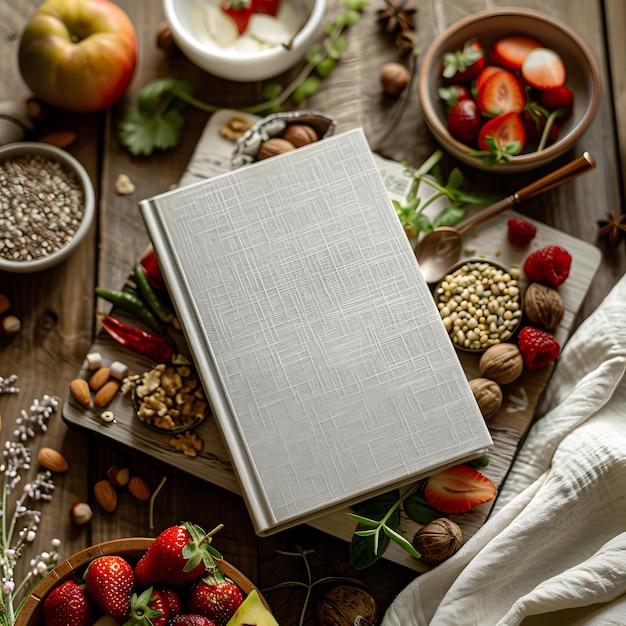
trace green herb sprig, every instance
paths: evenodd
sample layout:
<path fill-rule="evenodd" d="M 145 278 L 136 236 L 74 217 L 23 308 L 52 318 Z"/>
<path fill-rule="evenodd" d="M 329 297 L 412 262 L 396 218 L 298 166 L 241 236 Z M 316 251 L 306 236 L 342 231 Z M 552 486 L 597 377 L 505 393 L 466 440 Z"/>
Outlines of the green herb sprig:
<path fill-rule="evenodd" d="M 465 216 L 468 206 L 484 204 L 495 200 L 499 197 L 493 194 L 463 189 L 464 176 L 460 169 L 454 167 L 446 179 L 441 164 L 444 152 L 438 149 L 417 169 L 410 166 L 406 161 L 401 161 L 404 168 L 404 174 L 413 179 L 404 203 L 393 200 L 394 207 L 407 235 L 413 237 L 421 233 L 428 233 L 440 226 L 453 226 Z M 425 214 L 425 209 L 441 198 L 450 199 L 450 203 L 432 220 Z M 422 184 L 428 185 L 436 192 L 426 199 L 419 196 L 419 191 Z"/>
<path fill-rule="evenodd" d="M 169 77 L 155 80 L 140 90 L 137 96 L 137 107 L 126 110 L 118 128 L 118 135 L 122 144 L 135 156 L 151 155 L 154 151 L 171 149 L 178 145 L 184 126 L 184 111 L 187 104 L 207 113 L 214 113 L 223 107 L 202 101 L 195 97 L 193 84 Z M 252 114 L 266 114 L 279 111 L 289 100 L 297 106 L 320 89 L 321 81 L 332 73 L 348 46 L 345 30 L 359 22 L 362 12 L 369 4 L 369 0 L 342 0 L 343 9 L 332 22 L 324 24 L 326 36 L 321 43 L 312 45 L 306 53 L 306 63 L 296 78 L 284 89 L 278 84 L 267 84 L 263 91 L 264 101 L 237 110 Z"/>

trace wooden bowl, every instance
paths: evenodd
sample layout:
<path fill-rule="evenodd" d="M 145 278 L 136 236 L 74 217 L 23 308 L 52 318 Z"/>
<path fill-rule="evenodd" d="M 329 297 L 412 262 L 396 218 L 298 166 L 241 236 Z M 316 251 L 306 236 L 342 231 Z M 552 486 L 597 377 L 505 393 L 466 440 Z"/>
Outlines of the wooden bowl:
<path fill-rule="evenodd" d="M 448 153 L 472 167 L 494 173 L 515 174 L 539 168 L 556 159 L 574 147 L 593 120 L 598 108 L 600 99 L 600 75 L 594 58 L 585 42 L 570 27 L 558 20 L 537 11 L 519 8 L 504 8 L 475 13 L 453 24 L 436 38 L 422 57 L 418 80 L 418 95 L 424 119 L 435 138 Z M 470 153 L 475 149 L 454 138 L 447 128 L 444 106 L 438 94 L 438 88 L 442 86 L 441 69 L 442 58 L 445 53 L 461 49 L 467 40 L 476 39 L 488 51 L 499 38 L 516 33 L 529 36 L 542 42 L 544 46 L 557 51 L 564 61 L 567 71 L 566 85 L 574 95 L 573 115 L 560 126 L 558 140 L 539 152 L 526 151 L 512 157 L 508 163 L 489 166 L 484 165 L 481 157 L 474 156 Z"/>
<path fill-rule="evenodd" d="M 15 626 L 40 626 L 44 625 L 43 614 L 43 604 L 48 594 L 57 586 L 69 580 L 78 579 L 82 576 L 87 565 L 93 560 L 101 556 L 118 555 L 126 559 L 133 565 L 143 555 L 155 539 L 143 537 L 113 540 L 97 544 L 78 552 L 56 566 L 35 588 L 25 602 L 16 619 Z M 266 607 L 270 609 L 264 598 L 258 589 L 243 573 L 227 562 L 222 560 L 217 563 L 223 574 L 237 584 L 245 595 L 249 594 L 252 590 L 256 590 Z"/>

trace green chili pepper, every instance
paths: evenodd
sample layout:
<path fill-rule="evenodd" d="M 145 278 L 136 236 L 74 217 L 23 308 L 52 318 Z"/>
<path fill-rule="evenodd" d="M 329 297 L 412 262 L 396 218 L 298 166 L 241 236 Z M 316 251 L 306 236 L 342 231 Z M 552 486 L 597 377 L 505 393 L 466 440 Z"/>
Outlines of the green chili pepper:
<path fill-rule="evenodd" d="M 95 291 L 96 295 L 110 302 L 115 306 L 133 315 L 145 323 L 158 332 L 163 332 L 164 328 L 163 324 L 147 306 L 140 297 L 130 292 L 110 290 L 99 287 L 95 287 Z"/>
<path fill-rule="evenodd" d="M 152 286 L 141 264 L 137 263 L 133 270 L 137 289 L 141 297 L 147 305 L 157 316 L 161 320 L 166 324 L 171 322 L 175 315 L 174 310 L 170 303 L 164 300 L 156 291 Z"/>

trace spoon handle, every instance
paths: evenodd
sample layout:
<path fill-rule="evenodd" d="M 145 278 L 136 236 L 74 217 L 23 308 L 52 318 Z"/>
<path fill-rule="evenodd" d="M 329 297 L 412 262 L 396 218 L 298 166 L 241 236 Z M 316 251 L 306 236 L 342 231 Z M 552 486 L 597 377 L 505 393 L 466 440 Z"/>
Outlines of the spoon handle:
<path fill-rule="evenodd" d="M 561 167 L 537 180 L 511 195 L 491 205 L 460 222 L 457 226 L 458 233 L 462 235 L 473 227 L 477 226 L 517 204 L 558 186 L 595 167 L 595 160 L 589 152 L 584 152 L 583 154 Z"/>

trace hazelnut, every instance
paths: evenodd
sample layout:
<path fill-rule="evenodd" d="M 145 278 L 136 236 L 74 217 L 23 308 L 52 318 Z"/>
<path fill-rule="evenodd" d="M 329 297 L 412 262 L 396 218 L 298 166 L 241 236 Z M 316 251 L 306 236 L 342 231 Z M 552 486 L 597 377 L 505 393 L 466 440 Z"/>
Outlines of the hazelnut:
<path fill-rule="evenodd" d="M 167 22 L 164 22 L 159 25 L 156 36 L 156 43 L 157 47 L 167 54 L 175 53 L 178 51 L 178 47 L 172 36 L 171 30 Z"/>
<path fill-rule="evenodd" d="M 476 400 L 483 417 L 488 420 L 496 414 L 502 405 L 503 399 L 502 391 L 498 383 L 492 380 L 485 378 L 476 378 L 469 382 L 471 390 Z"/>
<path fill-rule="evenodd" d="M 75 502 L 70 509 L 70 520 L 72 524 L 77 525 L 84 525 L 90 522 L 93 517 L 93 512 L 91 508 L 88 503 L 82 502 Z"/>
<path fill-rule="evenodd" d="M 267 140 L 261 144 L 256 159 L 261 160 L 296 149 L 295 145 L 286 139 L 278 137 L 274 137 Z"/>
<path fill-rule="evenodd" d="M 563 299 L 556 289 L 548 286 L 537 283 L 531 283 L 526 289 L 524 295 L 524 310 L 529 321 L 533 324 L 545 330 L 552 331 L 557 328 L 563 318 L 565 309 Z"/>
<path fill-rule="evenodd" d="M 319 137 L 316 131 L 312 127 L 307 124 L 289 124 L 283 133 L 283 138 L 291 142 L 296 148 L 318 141 Z"/>
<path fill-rule="evenodd" d="M 517 379 L 522 373 L 523 369 L 523 358 L 517 345 L 512 343 L 500 343 L 489 347 L 482 355 L 479 362 L 479 368 L 480 376 L 491 379 L 501 385 L 505 385 L 510 383 Z"/>
<path fill-rule="evenodd" d="M 420 528 L 415 535 L 412 543 L 414 548 L 420 553 L 422 561 L 429 565 L 439 564 L 451 556 L 458 551 L 462 544 L 462 532 L 459 526 L 454 522 L 447 518 L 439 518 Z"/>
<path fill-rule="evenodd" d="M 384 93 L 391 96 L 398 96 L 408 84 L 410 80 L 410 72 L 407 67 L 399 63 L 386 63 L 381 70 L 380 79 L 383 90 Z"/>
<path fill-rule="evenodd" d="M 359 616 L 374 624 L 378 621 L 378 607 L 376 602 L 370 594 L 362 589 L 348 585 L 340 585 L 328 590 L 319 601 L 316 608 L 316 623 L 320 626 L 353 626 Z"/>

